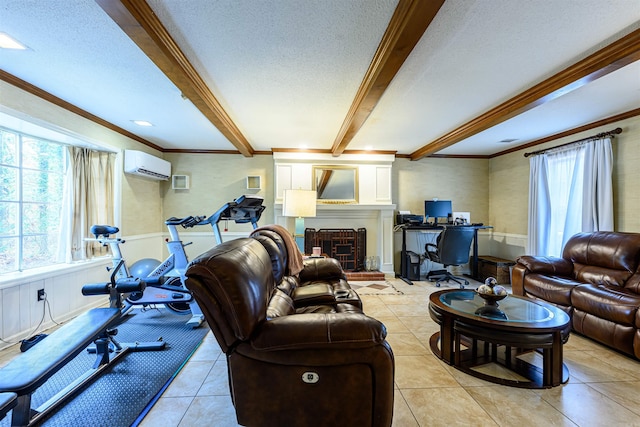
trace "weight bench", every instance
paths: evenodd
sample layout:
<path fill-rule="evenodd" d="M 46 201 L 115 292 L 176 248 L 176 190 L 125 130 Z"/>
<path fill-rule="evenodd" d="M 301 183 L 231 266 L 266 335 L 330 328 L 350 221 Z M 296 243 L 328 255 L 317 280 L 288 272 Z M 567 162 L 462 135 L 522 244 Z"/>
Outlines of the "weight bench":
<path fill-rule="evenodd" d="M 35 425 L 49 413 L 73 396 L 104 370 L 109 367 L 130 351 L 160 350 L 165 347 L 165 341 L 124 343 L 117 342 L 114 337 L 117 333 L 116 326 L 122 322 L 122 302 L 121 293 L 144 289 L 144 284 L 134 279 L 126 280 L 116 284 L 114 272 L 109 283 L 86 284 L 82 290 L 84 295 L 110 294 L 110 308 L 93 308 L 68 322 L 0 369 L 0 396 L 5 396 L 4 392 L 15 393 L 11 427 Z M 66 387 L 37 408 L 31 408 L 32 394 L 52 376 L 85 349 L 96 353 L 96 359 L 92 367 Z M 10 399 L 5 403 L 0 399 L 1 414 L 5 414 L 5 407 L 11 405 Z M 93 342 L 96 348 L 88 348 Z"/>
<path fill-rule="evenodd" d="M 17 394 L 17 404 L 13 410 L 12 419 L 12 426 L 27 426 L 35 423 L 85 385 L 111 363 L 127 352 L 123 350 L 111 359 L 109 355 L 107 329 L 120 321 L 120 310 L 116 308 L 94 308 L 74 319 L 49 335 L 26 352 L 21 354 L 0 370 L 0 392 L 12 392 Z M 36 409 L 31 409 L 31 398 L 33 393 L 52 376 L 94 341 L 98 347 L 97 358 L 93 367 L 67 387 Z"/>
<path fill-rule="evenodd" d="M 0 420 L 4 418 L 11 409 L 16 406 L 17 402 L 17 395 L 14 393 L 0 393 Z"/>

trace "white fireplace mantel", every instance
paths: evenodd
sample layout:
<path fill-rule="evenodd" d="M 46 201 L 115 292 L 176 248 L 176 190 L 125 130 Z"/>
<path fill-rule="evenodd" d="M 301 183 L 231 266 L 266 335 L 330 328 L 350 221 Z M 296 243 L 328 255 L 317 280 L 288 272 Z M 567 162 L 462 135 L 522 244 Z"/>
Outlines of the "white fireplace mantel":
<path fill-rule="evenodd" d="M 325 228 L 366 228 L 367 232 L 366 256 L 378 255 L 380 262 L 380 270 L 386 274 L 394 275 L 393 239 L 394 215 L 396 207 L 392 202 L 392 165 L 396 156 L 388 154 L 345 154 L 337 158 L 330 154 L 277 152 L 274 156 L 274 221 L 290 230 L 294 230 L 294 219 L 282 216 L 282 203 L 285 189 L 315 189 L 313 171 L 315 166 L 328 166 L 349 167 L 357 169 L 357 203 L 317 203 L 316 217 L 305 219 L 305 227 L 318 229 Z"/>

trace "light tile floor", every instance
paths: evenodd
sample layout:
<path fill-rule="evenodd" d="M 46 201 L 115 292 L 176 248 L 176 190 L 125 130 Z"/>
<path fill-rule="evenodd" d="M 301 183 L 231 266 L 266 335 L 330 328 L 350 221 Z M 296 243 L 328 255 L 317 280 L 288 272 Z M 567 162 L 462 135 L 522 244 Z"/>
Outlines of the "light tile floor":
<path fill-rule="evenodd" d="M 564 348 L 565 363 L 570 371 L 570 379 L 567 384 L 547 390 L 531 390 L 496 385 L 470 376 L 450 367 L 432 354 L 428 343 L 430 336 L 439 329 L 428 315 L 428 298 L 430 293 L 447 287 L 437 288 L 430 282 L 415 282 L 413 287 L 394 279 L 393 283 L 404 295 L 362 295 L 365 313 L 384 322 L 388 331 L 388 340 L 394 352 L 396 365 L 393 426 L 403 427 L 424 426 L 598 426 L 640 426 L 640 362 L 619 354 L 586 338 L 573 334 Z M 234 410 L 229 396 L 225 360 L 213 336 L 209 333 L 201 347 L 143 421 L 142 426 L 236 426 Z"/>
<path fill-rule="evenodd" d="M 403 427 L 424 426 L 589 426 L 640 426 L 640 363 L 576 334 L 572 334 L 564 349 L 564 360 L 571 373 L 567 384 L 547 390 L 530 390 L 496 385 L 470 376 L 454 369 L 435 357 L 429 348 L 429 337 L 439 329 L 428 315 L 428 298 L 430 293 L 448 287 L 436 288 L 432 282 L 415 282 L 414 287 L 394 279 L 393 284 L 405 295 L 362 295 L 365 313 L 384 322 L 388 331 L 388 340 L 394 352 L 396 366 L 393 426 Z M 208 334 L 200 347 L 142 422 L 144 427 L 237 426 L 234 410 L 229 393 L 225 358 L 212 334 Z M 14 347 L 0 352 L 0 366 L 17 351 Z"/>

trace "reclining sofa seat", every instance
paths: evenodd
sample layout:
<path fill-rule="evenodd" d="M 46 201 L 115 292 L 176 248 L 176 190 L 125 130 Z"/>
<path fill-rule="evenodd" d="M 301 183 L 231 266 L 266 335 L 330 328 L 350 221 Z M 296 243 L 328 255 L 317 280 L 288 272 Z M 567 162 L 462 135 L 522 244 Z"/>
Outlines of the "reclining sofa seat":
<path fill-rule="evenodd" d="M 348 303 L 362 309 L 362 302 L 357 293 L 350 287 L 340 264 L 335 258 L 310 258 L 303 261 L 303 268 L 299 273 L 293 274 L 289 267 L 289 256 L 286 245 L 282 237 L 275 231 L 262 229 L 258 229 L 249 236 L 259 241 L 267 251 L 271 259 L 273 273 L 276 287 L 290 297 L 297 308 L 329 304 Z"/>
<path fill-rule="evenodd" d="M 273 300 L 289 296 L 275 286 L 271 257 L 261 242 L 253 238 L 242 238 L 220 244 L 192 261 L 187 271 L 186 287 L 191 290 L 222 350 L 226 355 L 231 395 L 239 424 L 247 426 L 391 426 L 393 407 L 394 358 L 386 339 L 386 329 L 382 323 L 366 315 L 354 305 L 340 303 L 326 306 L 315 312 L 298 312 L 291 306 L 280 311 L 273 308 Z"/>
<path fill-rule="evenodd" d="M 566 311 L 572 317 L 572 329 L 579 333 L 622 352 L 640 359 L 640 234 L 616 232 L 578 233 L 569 239 L 563 251 L 562 258 L 535 256 L 525 256 L 519 257 L 513 271 L 512 283 L 513 293 L 549 302 Z"/>

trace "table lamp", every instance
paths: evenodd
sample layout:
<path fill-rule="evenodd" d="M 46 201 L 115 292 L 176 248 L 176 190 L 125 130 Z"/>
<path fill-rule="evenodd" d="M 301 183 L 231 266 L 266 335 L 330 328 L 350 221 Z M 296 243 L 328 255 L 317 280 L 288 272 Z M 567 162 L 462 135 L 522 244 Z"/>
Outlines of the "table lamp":
<path fill-rule="evenodd" d="M 295 217 L 295 230 L 294 237 L 301 253 L 304 253 L 304 217 L 316 217 L 316 203 L 317 195 L 315 190 L 306 190 L 299 189 L 295 190 L 284 190 L 283 215 L 287 217 Z"/>

